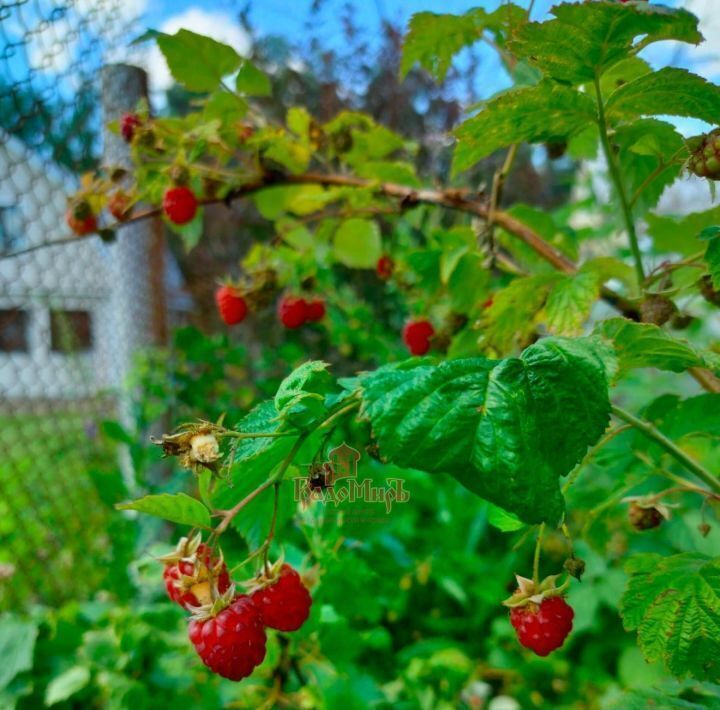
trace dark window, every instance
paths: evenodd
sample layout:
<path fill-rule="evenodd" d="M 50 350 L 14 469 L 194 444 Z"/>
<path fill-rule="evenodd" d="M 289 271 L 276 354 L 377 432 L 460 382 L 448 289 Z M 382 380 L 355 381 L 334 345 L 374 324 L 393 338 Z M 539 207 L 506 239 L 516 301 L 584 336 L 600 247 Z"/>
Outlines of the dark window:
<path fill-rule="evenodd" d="M 51 351 L 56 352 L 78 352 L 87 351 L 92 348 L 92 328 L 91 315 L 88 311 L 72 310 L 74 311 L 51 311 Z"/>
<path fill-rule="evenodd" d="M 23 238 L 23 226 L 19 210 L 15 207 L 5 206 L 0 206 L 0 254 L 9 253 L 18 249 L 22 246 Z"/>
<path fill-rule="evenodd" d="M 9 309 L 5 310 L 0 310 L 0 351 L 5 352 L 28 352 L 28 347 L 27 331 L 28 329 L 28 313 L 20 309 Z"/>

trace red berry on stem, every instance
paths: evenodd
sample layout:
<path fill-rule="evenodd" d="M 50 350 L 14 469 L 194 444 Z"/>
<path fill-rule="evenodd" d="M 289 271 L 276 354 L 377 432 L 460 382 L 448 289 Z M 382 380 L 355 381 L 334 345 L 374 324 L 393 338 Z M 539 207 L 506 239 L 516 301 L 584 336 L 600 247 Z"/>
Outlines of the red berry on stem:
<path fill-rule="evenodd" d="M 97 231 L 97 219 L 95 215 L 91 213 L 83 217 L 78 217 L 71 208 L 66 214 L 66 221 L 71 230 L 78 236 L 84 236 Z"/>
<path fill-rule="evenodd" d="M 510 612 L 510 621 L 515 629 L 520 644 L 541 656 L 546 656 L 553 651 L 562 646 L 573 626 L 574 611 L 562 596 L 554 596 L 543 599 L 539 604 L 531 602 L 526 605 L 512 608 Z"/>
<path fill-rule="evenodd" d="M 120 120 L 120 131 L 124 140 L 129 143 L 132 141 L 136 129 L 142 125 L 142 120 L 137 114 L 131 113 L 124 113 Z"/>
<path fill-rule="evenodd" d="M 316 322 L 323 319 L 326 313 L 326 307 L 323 299 L 315 299 L 307 303 L 306 316 L 306 320 L 310 322 Z"/>
<path fill-rule="evenodd" d="M 266 651 L 266 636 L 259 611 L 247 595 L 238 595 L 232 603 L 215 616 L 205 619 L 193 619 L 189 625 L 189 638 L 204 664 L 215 673 L 230 680 L 238 681 L 250 675 L 256 666 L 263 662 Z"/>
<path fill-rule="evenodd" d="M 163 209 L 169 220 L 175 224 L 181 225 L 190 222 L 194 217 L 197 211 L 198 205 L 197 199 L 191 189 L 185 186 L 177 186 L 167 190 L 163 199 Z"/>
<path fill-rule="evenodd" d="M 394 270 L 394 262 L 388 255 L 384 255 L 379 258 L 376 267 L 376 275 L 382 280 L 386 281 L 390 279 Z"/>
<path fill-rule="evenodd" d="M 412 355 L 424 355 L 430 350 L 430 340 L 435 332 L 431 323 L 426 320 L 417 320 L 406 323 L 403 329 L 403 340 Z"/>
<path fill-rule="evenodd" d="M 276 581 L 254 592 L 251 597 L 259 611 L 264 624 L 271 628 L 286 632 L 298 630 L 309 616 L 312 600 L 309 592 L 298 573 L 289 564 L 284 564 Z"/>
<path fill-rule="evenodd" d="M 123 221 L 129 217 L 131 209 L 129 209 L 130 199 L 128 195 L 121 190 L 116 190 L 110 197 L 108 203 L 108 210 L 115 219 L 119 221 Z"/>
<path fill-rule="evenodd" d="M 215 299 L 219 314 L 224 322 L 228 325 L 233 325 L 238 324 L 244 320 L 248 312 L 248 308 L 247 303 L 241 294 L 234 288 L 224 284 L 215 291 Z"/>
<path fill-rule="evenodd" d="M 195 552 L 187 557 L 178 559 L 166 565 L 163 573 L 163 577 L 169 598 L 184 608 L 200 606 L 205 601 L 196 597 L 193 587 L 207 583 L 212 575 L 216 583 L 218 593 L 223 594 L 230 588 L 230 577 L 225 563 L 213 555 L 211 549 L 202 542 Z"/>
<path fill-rule="evenodd" d="M 286 328 L 293 329 L 297 328 L 303 325 L 308 319 L 308 305 L 304 298 L 286 295 L 281 298 L 278 307 L 278 314 L 282 323 Z"/>

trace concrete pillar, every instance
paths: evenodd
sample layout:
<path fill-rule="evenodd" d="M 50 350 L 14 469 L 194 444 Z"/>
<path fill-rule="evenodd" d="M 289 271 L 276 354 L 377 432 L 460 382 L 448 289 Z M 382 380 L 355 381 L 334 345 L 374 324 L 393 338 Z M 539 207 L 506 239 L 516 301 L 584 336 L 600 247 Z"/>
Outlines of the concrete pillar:
<path fill-rule="evenodd" d="M 132 369 L 134 355 L 140 349 L 157 342 L 158 314 L 155 305 L 158 298 L 163 299 L 162 274 L 163 269 L 157 255 L 163 251 L 163 229 L 151 219 L 124 226 L 119 230 L 116 241 L 107 247 L 110 278 L 110 297 L 107 311 L 111 325 L 111 336 L 105 344 L 104 369 L 113 374 L 109 385 L 118 392 L 119 418 L 122 424 L 132 430 L 132 420 L 129 395 L 125 387 L 128 376 Z M 102 68 L 102 103 L 104 124 L 119 119 L 123 113 L 134 110 L 139 100 L 148 98 L 147 75 L 142 69 L 124 64 L 110 64 Z M 105 130 L 103 136 L 103 165 L 127 168 L 131 167 L 129 147 L 120 136 Z M 121 447 L 121 465 L 128 487 L 133 487 L 135 478 L 129 454 L 125 447 Z"/>

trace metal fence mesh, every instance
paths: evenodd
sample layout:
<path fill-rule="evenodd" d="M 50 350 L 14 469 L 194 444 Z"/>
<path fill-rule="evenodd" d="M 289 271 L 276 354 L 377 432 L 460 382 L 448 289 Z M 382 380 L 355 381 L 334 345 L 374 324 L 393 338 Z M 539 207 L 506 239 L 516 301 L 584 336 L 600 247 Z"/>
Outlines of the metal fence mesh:
<path fill-rule="evenodd" d="M 76 189 L 80 174 L 96 165 L 102 150 L 101 67 L 119 46 L 125 46 L 136 26 L 123 0 L 74 0 L 61 3 L 43 0 L 0 3 L 0 300 L 0 609 L 38 601 L 52 604 L 91 593 L 108 547 L 106 535 L 107 509 L 100 500 L 92 476 L 115 456 L 97 432 L 97 421 L 118 414 L 114 393 L 127 369 L 117 345 L 115 315 L 120 305 L 112 277 L 117 271 L 117 252 L 97 239 L 36 249 L 37 245 L 70 238 L 64 217 L 67 197 Z M 139 319 L 134 327 L 137 331 L 150 321 Z M 142 239 L 125 251 L 130 248 L 143 249 Z M 137 252 L 134 257 L 141 262 L 146 255 Z M 130 282 L 123 293 L 134 291 Z M 138 343 L 145 334 L 136 332 Z"/>

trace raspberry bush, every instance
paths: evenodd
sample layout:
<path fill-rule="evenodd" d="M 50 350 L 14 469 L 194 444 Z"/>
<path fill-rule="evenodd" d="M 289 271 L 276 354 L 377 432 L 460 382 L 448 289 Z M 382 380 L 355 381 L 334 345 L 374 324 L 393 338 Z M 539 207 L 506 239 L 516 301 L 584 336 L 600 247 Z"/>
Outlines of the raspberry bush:
<path fill-rule="evenodd" d="M 122 224 L 161 215 L 190 249 L 203 237 L 203 211 L 216 204 L 248 199 L 273 226 L 278 238 L 253 243 L 241 266 L 242 278 L 217 290 L 218 314 L 234 329 L 273 313 L 291 337 L 322 338 L 332 356 L 322 359 L 303 358 L 271 388 L 243 398 L 221 387 L 192 403 L 195 415 L 155 442 L 189 474 L 171 489 L 119 505 L 184 527 L 179 550 L 164 559 L 167 592 L 191 614 L 190 640 L 209 669 L 233 681 L 247 677 L 266 655 L 266 627 L 280 632 L 282 654 L 299 638 L 311 644 L 323 635 L 312 615 L 331 623 L 333 608 L 313 601 L 333 574 L 353 575 L 336 552 L 355 537 L 339 518 L 328 533 L 318 501 L 298 502 L 293 483 L 310 466 L 308 490 L 320 495 L 330 486 L 323 465 L 330 449 L 346 440 L 369 457 L 377 477 L 402 474 L 433 488 L 432 502 L 458 490 L 466 508 L 483 508 L 486 523 L 513 537 L 524 558 L 508 552 L 502 584 L 517 590 L 504 604 L 497 584 L 479 597 L 445 576 L 445 588 L 466 611 L 471 605 L 515 628 L 520 645 L 543 657 L 592 630 L 586 614 L 615 593 L 625 630 L 636 632 L 642 657 L 680 679 L 720 684 L 720 579 L 717 552 L 709 543 L 720 493 L 718 313 L 711 291 L 720 290 L 720 218 L 716 209 L 675 219 L 654 211 L 665 188 L 693 174 L 716 181 L 720 87 L 675 66 L 655 69 L 640 55 L 645 46 L 669 40 L 697 45 L 702 39 L 692 13 L 638 0 L 557 4 L 546 21 L 529 21 L 527 9 L 508 2 L 492 13 L 479 8 L 461 16 L 421 13 L 413 17 L 403 43 L 402 73 L 419 66 L 441 82 L 461 49 L 489 39 L 516 83 L 465 118 L 453 131 L 452 172 L 445 187 L 428 187 L 413 161 L 419 147 L 360 113 L 345 111 L 322 123 L 301 107 L 290 108 L 282 125 L 262 117 L 255 102 L 273 87 L 261 70 L 227 46 L 184 29 L 172 35 L 150 32 L 144 39 L 157 42 L 178 84 L 206 96 L 186 118 L 153 118 L 144 107 L 123 117 L 117 129 L 131 147 L 134 169 L 120 209 L 113 165 L 84 183 L 67 217 L 80 239 L 105 207 L 117 216 L 105 225 L 122 239 Z M 502 196 L 520 148 L 545 145 L 553 159 L 603 157 L 612 204 L 580 198 L 553 212 L 520 205 L 505 209 Z M 596 530 L 619 510 L 626 534 L 648 540 L 679 518 L 696 521 L 684 539 L 665 540 L 661 554 L 643 552 L 643 543 L 615 544 L 613 525 Z M 391 312 L 395 330 L 372 341 L 373 313 L 365 304 L 358 272 Z M 503 158 L 491 184 L 480 188 L 467 177 L 481 160 L 500 151 Z M 697 118 L 711 126 L 706 135 L 686 138 L 667 117 Z M 618 707 L 633 707 L 651 697 L 629 691 Z M 442 535 L 442 525 L 428 510 L 428 535 Z M 602 586 L 604 576 L 620 582 L 621 589 Z M 293 553 L 292 567 L 281 559 L 287 546 Z M 377 563 L 394 586 L 392 567 Z M 306 622 L 317 635 L 303 637 Z M 683 695 L 680 684 L 666 697 Z"/>

